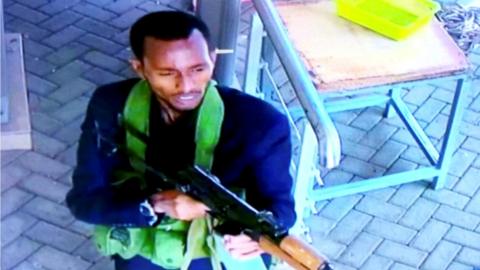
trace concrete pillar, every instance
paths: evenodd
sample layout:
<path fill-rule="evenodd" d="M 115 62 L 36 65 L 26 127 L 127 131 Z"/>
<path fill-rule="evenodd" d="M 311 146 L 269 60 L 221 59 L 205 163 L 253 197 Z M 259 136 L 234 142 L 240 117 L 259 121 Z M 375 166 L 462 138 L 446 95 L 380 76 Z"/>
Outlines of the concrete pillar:
<path fill-rule="evenodd" d="M 0 1 L 0 86 L 1 98 L 0 96 L 1 102 L 0 109 L 1 119 L 1 123 L 5 123 L 8 122 L 8 94 L 6 84 L 6 50 L 5 41 L 6 43 L 4 32 L 3 6 L 3 1 Z"/>
<path fill-rule="evenodd" d="M 214 73 L 214 78 L 222 85 L 233 86 L 235 82 L 235 70 L 236 48 L 240 16 L 240 0 L 199 0 L 197 6 L 197 13 L 207 24 L 211 31 L 213 41 L 217 48 L 223 50 L 232 50 L 228 53 L 220 53 L 217 57 L 216 67 Z"/>

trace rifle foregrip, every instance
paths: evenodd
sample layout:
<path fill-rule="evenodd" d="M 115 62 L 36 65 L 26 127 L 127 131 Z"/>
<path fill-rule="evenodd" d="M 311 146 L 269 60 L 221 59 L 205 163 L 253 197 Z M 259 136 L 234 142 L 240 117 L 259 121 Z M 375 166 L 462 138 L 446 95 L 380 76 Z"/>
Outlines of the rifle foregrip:
<path fill-rule="evenodd" d="M 316 270 L 326 270 L 331 269 L 328 263 L 324 257 L 312 247 L 299 238 L 294 236 L 288 236 L 281 240 L 280 248 L 288 254 L 297 261 L 302 263 L 307 269 Z"/>
<path fill-rule="evenodd" d="M 298 238 L 293 236 L 288 236 L 283 238 L 279 246 L 278 246 L 269 239 L 264 237 L 260 237 L 260 247 L 265 251 L 283 260 L 292 267 L 297 270 L 330 270 L 332 269 L 324 257 L 310 246 Z"/>

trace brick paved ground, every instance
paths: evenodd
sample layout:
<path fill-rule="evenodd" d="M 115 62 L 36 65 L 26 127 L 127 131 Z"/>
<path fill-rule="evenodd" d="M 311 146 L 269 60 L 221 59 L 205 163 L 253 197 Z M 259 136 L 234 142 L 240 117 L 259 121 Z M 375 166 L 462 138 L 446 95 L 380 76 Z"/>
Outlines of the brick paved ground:
<path fill-rule="evenodd" d="M 34 151 L 2 151 L 1 208 L 1 238 L 2 256 L 1 269 L 46 269 L 57 270 L 111 269 L 111 262 L 97 253 L 90 241 L 90 226 L 73 219 L 64 203 L 64 196 L 70 185 L 70 175 L 74 164 L 79 129 L 88 99 L 95 86 L 131 76 L 126 60 L 130 54 L 127 45 L 128 26 L 138 17 L 151 10 L 186 7 L 185 1 L 168 0 L 4 0 L 6 31 L 23 33 L 29 97 L 32 119 Z M 467 103 L 467 107 L 446 190 L 434 191 L 421 182 L 336 199 L 318 203 L 319 214 L 308 219 L 315 245 L 332 259 L 339 269 L 433 269 L 464 270 L 480 266 L 480 143 L 480 50 L 469 57 L 474 66 L 475 79 Z M 335 114 L 335 122 L 342 135 L 345 157 L 340 167 L 323 175 L 327 182 L 355 180 L 381 172 L 391 172 L 421 166 L 426 161 L 397 120 L 380 118 L 380 108 L 370 108 L 365 110 Z M 403 96 L 435 143 L 442 137 L 453 91 L 451 82 L 440 85 L 428 85 L 405 91 Z"/>

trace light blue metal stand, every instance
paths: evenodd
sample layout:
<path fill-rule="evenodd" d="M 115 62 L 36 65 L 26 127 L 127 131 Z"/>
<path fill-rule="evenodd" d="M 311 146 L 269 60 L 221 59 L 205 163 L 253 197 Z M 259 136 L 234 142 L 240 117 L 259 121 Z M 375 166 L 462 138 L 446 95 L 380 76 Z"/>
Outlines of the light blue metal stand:
<path fill-rule="evenodd" d="M 299 160 L 297 164 L 295 196 L 297 205 L 296 209 L 300 222 L 297 228 L 302 227 L 301 219 L 309 214 L 312 202 L 388 187 L 420 180 L 433 179 L 432 186 L 436 189 L 443 188 L 451 161 L 464 107 L 465 96 L 470 84 L 466 72 L 418 80 L 360 89 L 318 94 L 307 71 L 290 42 L 275 8 L 270 0 L 252 0 L 259 15 L 253 17 L 248 52 L 245 83 L 249 91 L 268 100 L 270 96 L 264 92 L 278 91 L 273 77 L 269 59 L 273 53 L 277 55 L 286 72 L 309 123 L 299 137 L 302 143 Z M 331 113 L 357 109 L 380 105 L 386 106 L 384 116 L 389 117 L 396 113 L 411 134 L 430 163 L 430 166 L 345 184 L 314 189 L 314 184 L 321 184 L 318 174 L 318 163 L 314 155 L 320 155 L 320 165 L 330 168 L 338 165 L 340 158 L 340 142 L 338 133 L 329 114 Z M 435 147 L 401 98 L 399 89 L 419 84 L 434 83 L 447 80 L 457 80 L 457 85 L 443 143 L 439 152 Z M 284 104 L 280 96 L 282 105 L 290 120 L 298 118 Z M 309 132 L 314 131 L 315 137 Z"/>

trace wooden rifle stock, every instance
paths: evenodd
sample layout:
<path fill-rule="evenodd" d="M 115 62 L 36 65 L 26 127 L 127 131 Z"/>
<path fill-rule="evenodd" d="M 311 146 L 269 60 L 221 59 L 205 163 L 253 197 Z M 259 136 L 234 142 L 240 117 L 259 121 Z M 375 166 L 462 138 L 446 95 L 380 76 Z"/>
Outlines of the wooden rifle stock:
<path fill-rule="evenodd" d="M 328 270 L 332 269 L 324 257 L 307 244 L 300 239 L 294 236 L 288 236 L 282 239 L 280 245 L 275 244 L 274 242 L 267 237 L 261 236 L 259 242 L 260 247 L 266 252 L 284 261 L 296 270 Z"/>

